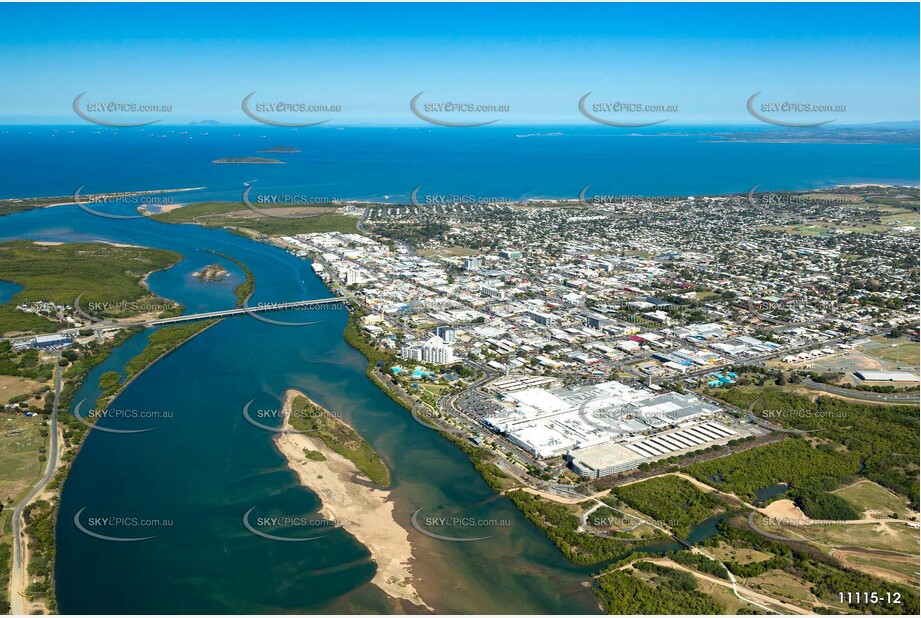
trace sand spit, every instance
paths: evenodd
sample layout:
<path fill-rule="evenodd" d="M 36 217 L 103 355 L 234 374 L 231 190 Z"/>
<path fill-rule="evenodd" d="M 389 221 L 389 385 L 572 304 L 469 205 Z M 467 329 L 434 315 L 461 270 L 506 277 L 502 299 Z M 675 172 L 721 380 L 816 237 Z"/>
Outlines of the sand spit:
<path fill-rule="evenodd" d="M 275 439 L 276 445 L 288 461 L 288 465 L 298 476 L 301 483 L 319 496 L 323 504 L 321 512 L 325 519 L 337 522 L 368 549 L 377 565 L 377 570 L 372 582 L 392 597 L 405 600 L 422 607 L 432 610 L 420 597 L 413 584 L 411 569 L 413 554 L 408 532 L 395 521 L 393 502 L 389 500 L 390 491 L 370 486 L 365 478 L 360 478 L 360 483 L 354 481 L 359 472 L 355 465 L 328 447 L 320 440 L 300 433 L 277 433 Z M 284 418 L 284 429 L 292 429 L 289 419 L 293 401 L 304 394 L 294 389 L 286 391 L 283 410 Z M 320 452 L 326 457 L 326 461 L 316 461 L 306 458 L 304 449 Z"/>

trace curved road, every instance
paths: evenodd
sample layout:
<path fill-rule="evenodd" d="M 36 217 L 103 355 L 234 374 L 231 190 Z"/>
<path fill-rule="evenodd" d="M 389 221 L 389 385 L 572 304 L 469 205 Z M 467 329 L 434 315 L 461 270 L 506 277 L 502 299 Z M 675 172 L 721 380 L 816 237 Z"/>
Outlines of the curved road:
<path fill-rule="evenodd" d="M 55 363 L 55 388 L 49 435 L 50 439 L 49 454 L 45 474 L 16 508 L 12 517 L 13 548 L 10 596 L 11 614 L 16 615 L 24 614 L 22 591 L 28 578 L 25 572 L 25 565 L 23 560 L 22 537 L 22 516 L 24 509 L 45 487 L 51 479 L 57 467 L 58 451 L 58 439 L 57 424 L 61 387 L 61 367 Z"/>
<path fill-rule="evenodd" d="M 672 538 L 694 554 L 700 555 L 722 566 L 728 577 L 728 584 L 732 589 L 735 596 L 739 599 L 772 614 L 780 614 L 780 613 L 752 599 L 742 596 L 741 591 L 746 593 L 753 597 L 758 596 L 773 603 L 786 607 L 784 603 L 763 595 L 759 595 L 739 585 L 735 576 L 724 563 L 706 552 L 698 546 L 692 545 L 668 529 L 653 522 L 644 520 L 610 505 L 604 505 L 614 511 L 635 518 Z M 685 568 L 693 574 L 706 579 L 707 576 L 695 571 Z M 804 611 L 800 613 L 809 613 Z"/>
<path fill-rule="evenodd" d="M 917 404 L 919 401 L 919 393 L 900 394 L 894 393 L 879 393 L 843 388 L 815 382 L 809 379 L 804 379 L 802 383 L 806 386 L 813 389 L 858 400 L 886 403 L 900 403 Z"/>

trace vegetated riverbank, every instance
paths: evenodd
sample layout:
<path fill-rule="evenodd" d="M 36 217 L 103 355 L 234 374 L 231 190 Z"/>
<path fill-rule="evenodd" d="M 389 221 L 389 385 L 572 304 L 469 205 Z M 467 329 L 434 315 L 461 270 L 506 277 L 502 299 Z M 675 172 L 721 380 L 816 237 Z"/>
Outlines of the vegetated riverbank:
<path fill-rule="evenodd" d="M 320 440 L 329 448 L 350 461 L 372 482 L 383 487 L 389 487 L 391 483 L 390 473 L 380 457 L 369 444 L 347 423 L 304 395 L 299 393 L 288 407 L 286 417 L 291 426 L 298 431 Z"/>
<path fill-rule="evenodd" d="M 318 495 L 322 502 L 321 513 L 325 519 L 341 525 L 369 550 L 377 566 L 372 582 L 392 597 L 431 609 L 420 597 L 413 584 L 411 569 L 414 556 L 408 532 L 397 523 L 389 490 L 357 481 L 356 477 L 362 473 L 390 484 L 389 473 L 377 453 L 348 425 L 298 391 L 293 389 L 286 392 L 283 408 L 283 431 L 276 434 L 275 443 L 302 484 Z"/>
<path fill-rule="evenodd" d="M 56 244 L 36 243 L 25 239 L 0 243 L 0 280 L 10 281 L 22 286 L 7 303 L 0 305 L 0 333 L 25 332 L 55 332 L 63 327 L 55 311 L 42 307 L 39 303 L 52 303 L 60 308 L 74 305 L 77 299 L 98 318 L 129 318 L 150 312 L 163 316 L 176 314 L 178 304 L 151 293 L 145 282 L 150 273 L 167 269 L 177 264 L 183 257 L 176 252 L 158 249 L 90 242 Z M 22 304 L 37 307 L 31 313 L 16 308 Z"/>
<path fill-rule="evenodd" d="M 99 385 L 104 391 L 96 403 L 97 408 L 101 409 L 105 404 L 115 399 L 132 382 L 157 361 L 177 349 L 200 333 L 217 324 L 221 320 L 211 319 L 164 327 L 152 333 L 148 339 L 147 345 L 141 353 L 126 362 L 124 382 L 116 372 L 108 372 L 99 377 Z"/>
<path fill-rule="evenodd" d="M 693 580 L 670 571 L 664 571 L 641 564 L 619 575 L 617 570 L 631 563 L 647 561 L 670 552 L 678 555 L 678 559 L 690 562 L 696 555 L 685 543 L 699 547 L 699 542 L 721 532 L 716 519 L 736 516 L 732 505 L 724 505 L 690 486 L 683 486 L 682 500 L 663 499 L 661 503 L 655 501 L 655 488 L 676 485 L 671 479 L 625 490 L 625 497 L 647 510 L 638 512 L 627 505 L 616 495 L 610 494 L 599 499 L 605 505 L 597 512 L 602 514 L 619 509 L 637 513 L 641 519 L 660 523 L 640 527 L 634 532 L 596 534 L 580 527 L 580 516 L 598 502 L 587 498 L 571 506 L 520 491 L 512 491 L 505 493 L 527 519 L 539 528 L 569 560 L 580 565 L 598 565 L 604 572 L 597 580 L 595 593 L 605 608 L 617 609 L 620 589 L 635 588 L 639 598 L 664 598 L 659 607 L 673 611 L 684 602 L 692 602 L 701 611 L 752 609 L 752 604 L 707 583 L 705 577 L 720 579 L 725 571 L 722 561 L 704 558 L 690 566 L 696 571 Z M 362 310 L 355 308 L 344 333 L 344 339 L 368 358 L 367 374 L 377 386 L 405 408 L 411 409 L 413 404 L 396 387 L 390 388 L 385 374 L 394 360 L 390 353 L 374 348 L 361 331 Z M 476 466 L 477 462 L 468 450 L 494 457 L 489 450 L 466 445 L 463 436 L 447 436 L 466 452 Z M 829 576 L 847 578 L 855 575 L 829 565 Z M 698 506 L 689 513 L 681 509 L 687 500 Z M 688 539 L 681 543 L 667 531 L 674 531 Z M 725 552 L 735 552 L 732 538 L 722 542 L 731 547 Z M 817 582 L 821 577 L 809 571 L 806 576 Z M 823 594 L 823 602 L 833 601 L 833 594 Z M 482 475 L 495 487 L 487 475 Z"/>
<path fill-rule="evenodd" d="M 14 300 L 21 303 L 51 302 L 62 307 L 71 305 L 79 295 L 85 304 L 95 302 L 102 308 L 98 313 L 107 317 L 134 317 L 146 313 L 145 304 L 155 308 L 160 316 L 181 312 L 181 306 L 151 292 L 145 283 L 151 273 L 173 267 L 182 257 L 174 251 L 108 243 L 54 243 L 14 240 L 0 244 L 0 278 L 18 281 L 22 286 Z M 21 566 L 29 576 L 16 574 L 22 583 L 10 592 L 25 601 L 24 611 L 55 611 L 54 564 L 54 528 L 60 488 L 70 465 L 83 442 L 88 428 L 66 411 L 90 372 L 141 328 L 128 326 L 104 338 L 94 337 L 91 329 L 81 330 L 75 343 L 52 359 L 62 372 L 58 405 L 59 435 L 45 435 L 57 443 L 58 458 L 54 461 L 54 476 L 45 488 L 23 512 L 26 543 L 22 545 Z M 14 303 L 6 303 L 0 319 L 0 331 L 21 330 L 50 333 L 63 327 L 61 313 L 50 311 L 43 314 L 19 312 Z M 44 365 L 37 350 L 14 352 L 7 342 L 8 353 L 4 356 L 0 374 L 28 376 L 35 381 Z M 46 425 L 53 410 L 54 392 L 52 386 L 42 386 L 37 395 L 44 394 L 43 408 L 31 410 L 42 413 Z M 0 546 L 4 582 L 12 576 L 10 547 L 4 543 Z M 46 461 L 43 447 L 41 462 Z"/>
<path fill-rule="evenodd" d="M 210 253 L 226 259 L 232 262 L 242 269 L 244 273 L 245 280 L 235 288 L 234 293 L 237 300 L 236 307 L 242 307 L 247 299 L 255 290 L 255 277 L 251 270 L 241 261 L 223 253 L 209 249 L 204 250 Z"/>
<path fill-rule="evenodd" d="M 381 362 L 380 366 L 384 371 L 396 361 L 395 357 L 388 353 L 380 350 L 369 343 L 362 334 L 358 322 L 364 313 L 353 303 L 351 312 L 343 336 L 346 342 L 365 356 L 368 360 L 366 375 L 379 389 L 395 402 L 408 411 L 412 411 L 412 404 L 402 397 L 381 380 L 376 370 Z M 494 463 L 496 455 L 489 449 L 478 447 L 461 437 L 440 430 L 436 425 L 432 424 L 432 429 L 438 431 L 446 439 L 454 444 L 467 455 L 473 466 L 491 488 L 497 491 L 503 491 L 509 488 L 511 478 Z"/>
<path fill-rule="evenodd" d="M 41 600 L 52 614 L 56 611 L 54 572 L 55 568 L 55 531 L 61 490 L 74 460 L 88 435 L 89 427 L 71 414 L 59 413 L 59 422 L 62 426 L 62 438 L 60 462 L 57 472 L 42 494 L 23 511 L 25 536 L 24 567 L 30 576 L 38 578 L 27 586 L 25 594 L 34 600 Z M 101 410 L 147 369 L 155 363 L 219 321 L 214 319 L 167 327 L 152 333 L 143 351 L 125 364 L 125 382 L 120 382 L 117 373 L 113 382 L 110 371 L 100 377 L 100 384 L 109 386 L 95 404 Z M 104 352 L 73 366 L 75 380 L 68 382 L 66 395 L 62 387 L 60 410 L 67 411 L 71 401 L 91 369 L 105 360 L 115 348 L 138 331 L 132 328 L 130 332 L 121 331 L 105 347 Z M 11 591 L 15 595 L 21 591 Z"/>

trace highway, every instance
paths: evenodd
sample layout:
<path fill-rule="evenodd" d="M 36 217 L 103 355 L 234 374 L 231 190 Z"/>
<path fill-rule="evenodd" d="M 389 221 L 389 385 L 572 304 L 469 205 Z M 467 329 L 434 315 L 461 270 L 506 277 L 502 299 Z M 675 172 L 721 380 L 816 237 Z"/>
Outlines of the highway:
<path fill-rule="evenodd" d="M 827 384 L 818 383 L 810 379 L 804 379 L 803 384 L 813 389 L 849 398 L 866 401 L 888 403 L 896 403 L 917 404 L 919 401 L 919 393 L 879 393 L 839 387 Z"/>
<path fill-rule="evenodd" d="M 22 501 L 17 505 L 12 517 L 13 550 L 10 595 L 11 615 L 21 615 L 26 613 L 23 606 L 23 591 L 28 581 L 28 576 L 23 558 L 22 514 L 26 506 L 38 495 L 42 492 L 51 479 L 57 468 L 58 460 L 58 440 L 57 423 L 61 389 L 62 383 L 61 368 L 56 362 L 54 378 L 55 387 L 49 434 L 50 443 L 45 474 Z"/>

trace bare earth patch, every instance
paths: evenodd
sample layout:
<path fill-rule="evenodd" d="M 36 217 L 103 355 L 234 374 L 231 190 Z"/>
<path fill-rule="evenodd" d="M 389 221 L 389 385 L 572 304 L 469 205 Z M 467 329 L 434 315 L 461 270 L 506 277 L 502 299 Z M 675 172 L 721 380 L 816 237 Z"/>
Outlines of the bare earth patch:
<path fill-rule="evenodd" d="M 792 500 L 782 499 L 774 502 L 763 508 L 762 512 L 765 516 L 778 519 L 793 520 L 808 520 L 804 513 L 796 506 Z"/>

